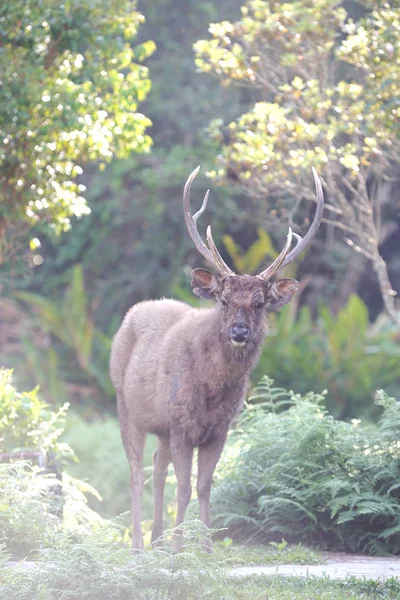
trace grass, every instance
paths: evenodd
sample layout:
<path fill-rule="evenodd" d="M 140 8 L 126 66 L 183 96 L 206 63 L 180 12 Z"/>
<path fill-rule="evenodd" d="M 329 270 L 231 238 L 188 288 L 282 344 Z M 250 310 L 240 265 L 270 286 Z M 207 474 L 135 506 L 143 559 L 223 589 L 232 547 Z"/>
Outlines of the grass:
<path fill-rule="evenodd" d="M 89 506 L 104 518 L 112 519 L 131 510 L 130 491 L 130 474 L 128 461 L 122 444 L 118 420 L 116 417 L 107 416 L 102 419 L 98 418 L 88 421 L 83 418 L 74 410 L 70 410 L 62 440 L 72 447 L 79 461 L 68 465 L 68 472 L 77 479 L 86 481 L 100 493 L 101 501 L 93 496 L 89 498 Z M 147 435 L 144 457 L 145 477 L 145 485 L 142 502 L 142 520 L 152 519 L 153 503 L 152 476 L 152 456 L 157 444 L 156 436 Z M 168 477 L 165 493 L 165 505 L 168 506 L 175 499 L 175 488 Z M 132 521 L 129 515 L 123 520 L 129 527 Z"/>
<path fill-rule="evenodd" d="M 79 541 L 71 536 L 58 536 L 53 547 L 43 550 L 40 555 L 41 561 L 35 569 L 1 567 L 1 562 L 7 558 L 5 552 L 0 552 L 0 597 L 13 600 L 137 600 L 394 600 L 400 598 L 400 582 L 394 579 L 384 582 L 350 579 L 338 581 L 317 577 L 301 578 L 277 576 L 256 576 L 241 578 L 232 577 L 230 573 L 235 565 L 250 564 L 314 563 L 319 561 L 319 555 L 301 546 L 289 546 L 284 541 L 278 544 L 246 546 L 235 544 L 228 540 L 216 543 L 214 555 L 209 555 L 201 552 L 199 543 L 205 529 L 200 522 L 189 522 L 184 529 L 186 542 L 183 552 L 175 554 L 167 550 L 148 551 L 132 556 L 129 547 L 118 539 L 118 531 L 111 526 L 91 533 Z M 170 531 L 165 542 L 174 534 Z"/>
<path fill-rule="evenodd" d="M 52 562 L 45 562 L 38 570 L 20 570 L 0 567 L 0 597 L 15 600 L 80 600 L 84 598 L 89 600 L 175 600 L 397 600 L 400 596 L 400 582 L 394 578 L 386 581 L 358 580 L 351 578 L 340 580 L 313 577 L 303 578 L 277 576 L 256 576 L 240 578 L 232 577 L 210 557 L 199 557 L 196 553 L 186 552 L 176 557 L 160 552 L 150 552 L 133 559 L 123 552 L 115 552 L 112 563 L 105 564 L 101 561 L 92 561 L 93 557 L 85 547 L 77 546 L 74 551 L 75 562 L 68 556 L 66 561 L 59 555 L 52 553 Z"/>
<path fill-rule="evenodd" d="M 269 576 L 260 576 L 237 579 L 229 584 L 229 595 L 236 600 L 398 600 L 400 596 L 400 582 L 394 578 L 382 583 L 372 580 L 366 580 L 360 581 L 353 578 L 342 580 L 331 580 L 327 578 L 310 577 L 305 579 L 293 577 Z"/>
<path fill-rule="evenodd" d="M 310 565 L 321 564 L 323 560 L 320 554 L 316 551 L 305 547 L 300 544 L 294 545 L 290 545 L 284 540 L 279 543 L 272 542 L 265 544 L 241 544 L 233 542 L 229 537 L 222 541 L 218 541 L 214 543 L 214 555 L 217 560 L 226 561 L 231 565 L 268 565 L 291 564 Z"/>

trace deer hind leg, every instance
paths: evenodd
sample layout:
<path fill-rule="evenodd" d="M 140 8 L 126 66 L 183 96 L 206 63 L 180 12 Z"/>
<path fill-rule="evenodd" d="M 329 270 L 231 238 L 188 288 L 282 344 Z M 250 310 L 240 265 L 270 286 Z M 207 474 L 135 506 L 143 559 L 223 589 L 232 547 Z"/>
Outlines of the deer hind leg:
<path fill-rule="evenodd" d="M 200 518 L 206 527 L 210 527 L 210 516 L 209 501 L 213 475 L 214 471 L 222 452 L 226 438 L 226 433 L 215 436 L 199 447 L 198 458 L 198 470 L 197 491 L 199 500 Z M 203 539 L 202 547 L 205 552 L 212 552 L 212 543 L 211 538 L 207 536 Z"/>
<path fill-rule="evenodd" d="M 170 442 L 169 438 L 165 438 L 159 437 L 158 446 L 153 455 L 153 478 L 154 500 L 153 527 L 151 540 L 153 545 L 162 535 L 163 531 L 163 503 L 165 482 L 168 470 L 168 466 L 171 460 L 170 446 Z"/>
<path fill-rule="evenodd" d="M 191 498 L 192 489 L 191 488 L 191 477 L 193 454 L 193 446 L 182 437 L 171 436 L 171 452 L 172 460 L 177 480 L 177 514 L 175 526 L 178 527 L 183 523 L 188 505 Z M 180 551 L 183 545 L 182 531 L 178 529 L 174 542 L 174 551 Z"/>
<path fill-rule="evenodd" d="M 143 541 L 141 527 L 141 512 L 142 498 L 144 483 L 143 457 L 145 441 L 145 434 L 136 430 L 135 433 L 131 432 L 131 438 L 129 441 L 129 450 L 128 459 L 130 464 L 131 476 L 131 494 L 132 508 L 133 524 L 132 547 L 139 550 L 143 550 Z"/>
<path fill-rule="evenodd" d="M 131 472 L 130 485 L 132 508 L 133 531 L 132 540 L 132 545 L 133 549 L 141 550 L 144 548 L 141 527 L 141 509 L 144 480 L 143 458 L 145 441 L 145 433 L 138 430 L 129 419 L 122 396 L 118 393 L 118 409 L 123 443 L 127 456 Z"/>

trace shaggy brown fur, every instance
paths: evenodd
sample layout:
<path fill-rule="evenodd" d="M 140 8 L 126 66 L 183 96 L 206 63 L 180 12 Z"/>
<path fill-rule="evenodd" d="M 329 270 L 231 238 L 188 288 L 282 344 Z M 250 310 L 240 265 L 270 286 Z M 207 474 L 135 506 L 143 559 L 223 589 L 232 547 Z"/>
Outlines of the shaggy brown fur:
<path fill-rule="evenodd" d="M 298 287 L 298 282 L 292 279 L 283 279 L 273 284 L 258 277 L 230 275 L 220 279 L 201 268 L 192 272 L 192 289 L 199 297 L 217 300 L 214 308 L 196 309 L 177 301 L 164 299 L 139 303 L 130 309 L 113 341 L 111 357 L 111 376 L 117 395 L 122 437 L 131 470 L 131 492 L 133 508 L 133 547 L 143 548 L 140 519 L 141 500 L 143 485 L 143 450 L 146 433 L 155 433 L 160 441 L 154 456 L 154 518 L 152 541 L 156 541 L 162 533 L 163 492 L 168 465 L 172 457 L 177 480 L 177 525 L 182 524 L 191 495 L 191 476 L 193 449 L 198 446 L 198 492 L 201 519 L 209 527 L 209 497 L 213 473 L 222 451 L 230 422 L 242 407 L 250 374 L 258 359 L 263 341 L 267 332 L 267 311 L 290 302 Z M 205 549 L 211 549 L 211 541 L 205 540 Z"/>

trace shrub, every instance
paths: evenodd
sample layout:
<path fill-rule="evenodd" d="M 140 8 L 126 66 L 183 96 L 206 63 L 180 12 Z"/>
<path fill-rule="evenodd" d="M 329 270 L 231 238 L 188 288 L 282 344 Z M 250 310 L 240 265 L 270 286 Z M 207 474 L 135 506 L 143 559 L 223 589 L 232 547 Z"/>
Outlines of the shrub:
<path fill-rule="evenodd" d="M 331 417 L 323 407 L 323 395 L 309 393 L 303 397 L 272 387 L 272 381 L 265 377 L 253 397 L 259 403 L 248 406 L 242 418 L 241 425 L 233 435 L 234 442 L 220 467 L 220 481 L 212 495 L 212 512 L 217 526 L 228 526 L 234 536 L 258 532 L 269 538 L 312 543 L 332 549 L 369 552 L 374 554 L 400 553 L 400 442 L 400 405 L 382 391 L 377 394 L 377 403 L 384 409 L 378 428 L 363 428 L 356 419 L 351 423 L 342 422 Z"/>
<path fill-rule="evenodd" d="M 67 403 L 56 411 L 52 411 L 39 397 L 37 387 L 30 391 L 18 392 L 12 382 L 12 370 L 0 369 L 0 452 L 6 452 L 11 453 L 17 450 L 33 449 L 56 453 L 61 459 L 72 455 L 72 450 L 65 444 L 61 443 L 58 439 L 62 431 L 61 427 L 68 409 Z"/>
<path fill-rule="evenodd" d="M 20 558 L 37 555 L 38 551 L 50 545 L 55 536 L 63 531 L 81 537 L 89 530 L 105 524 L 100 516 L 88 507 L 85 493 L 98 494 L 92 487 L 61 472 L 62 465 L 73 453 L 69 446 L 59 440 L 63 430 L 62 425 L 68 406 L 67 404 L 54 413 L 39 397 L 37 389 L 27 392 L 18 392 L 12 384 L 11 372 L 3 369 L 0 372 L 0 529 L 6 550 L 15 557 Z M 17 460 L 20 455 L 29 456 L 33 453 L 33 461 Z"/>
<path fill-rule="evenodd" d="M 384 388 L 393 393 L 399 391 L 400 371 L 400 351 L 398 341 L 398 330 L 394 326 L 383 328 L 369 325 L 367 307 L 358 296 L 352 295 L 346 306 L 335 315 L 326 307 L 320 307 L 315 319 L 309 307 L 303 306 L 298 310 L 296 304 L 289 305 L 276 315 L 271 315 L 270 324 L 270 335 L 266 342 L 258 367 L 255 373 L 256 381 L 264 374 L 274 378 L 277 383 L 305 394 L 309 389 L 327 390 L 326 404 L 332 414 L 340 418 L 349 418 L 361 415 L 369 418 L 376 417 L 379 411 L 374 408 L 373 397 L 377 389 Z"/>
<path fill-rule="evenodd" d="M 106 522 L 96 513 L 88 507 L 85 493 L 97 494 L 95 490 L 86 484 L 70 477 L 64 472 L 62 476 L 62 499 L 58 493 L 58 481 L 53 474 L 46 474 L 39 467 L 35 467 L 24 461 L 18 461 L 11 463 L 0 463 L 0 529 L 7 552 L 16 559 L 37 558 L 40 551 L 51 546 L 63 532 L 73 536 L 75 540 L 83 539 L 90 530 L 105 526 Z M 62 520 L 58 510 L 61 501 L 62 501 Z"/>

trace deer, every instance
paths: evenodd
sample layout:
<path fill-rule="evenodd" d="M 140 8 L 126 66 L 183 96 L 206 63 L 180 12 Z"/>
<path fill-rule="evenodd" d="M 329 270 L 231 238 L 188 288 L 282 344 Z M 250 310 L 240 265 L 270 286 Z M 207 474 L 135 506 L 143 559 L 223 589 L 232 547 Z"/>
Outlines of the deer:
<path fill-rule="evenodd" d="M 276 310 L 292 301 L 300 284 L 293 278 L 274 279 L 277 272 L 291 262 L 308 247 L 316 234 L 322 219 L 324 200 L 321 182 L 314 168 L 313 172 L 316 189 L 316 209 L 314 219 L 304 238 L 289 229 L 283 250 L 269 266 L 257 275 L 236 275 L 224 261 L 214 242 L 210 225 L 206 231 L 207 246 L 198 231 L 197 220 L 205 211 L 209 195 L 209 189 L 198 212 L 192 216 L 190 196 L 192 182 L 200 170 L 198 166 L 188 178 L 183 191 L 184 220 L 189 234 L 197 250 L 212 266 L 215 274 L 203 268 L 196 268 L 191 273 L 192 290 L 200 299 L 215 300 L 212 307 L 194 307 L 173 299 L 148 300 L 137 303 L 129 309 L 112 342 L 110 362 L 110 374 L 116 393 L 121 435 L 130 468 L 130 485 L 133 527 L 132 546 L 135 551 L 144 550 L 141 526 L 141 502 L 144 483 L 143 458 L 146 434 L 155 434 L 159 441 L 153 456 L 153 486 L 154 504 L 151 543 L 157 545 L 163 533 L 163 499 L 168 467 L 172 460 L 177 482 L 177 502 L 175 550 L 179 551 L 183 546 L 182 526 L 192 493 L 191 476 L 194 449 L 198 447 L 198 466 L 197 489 L 200 518 L 207 530 L 210 526 L 210 492 L 214 472 L 225 444 L 230 424 L 243 407 L 251 373 L 257 363 L 268 328 L 268 312 Z M 201 547 L 208 552 L 212 551 L 211 535 L 206 535 Z M 291 249 L 294 237 L 297 245 Z"/>

